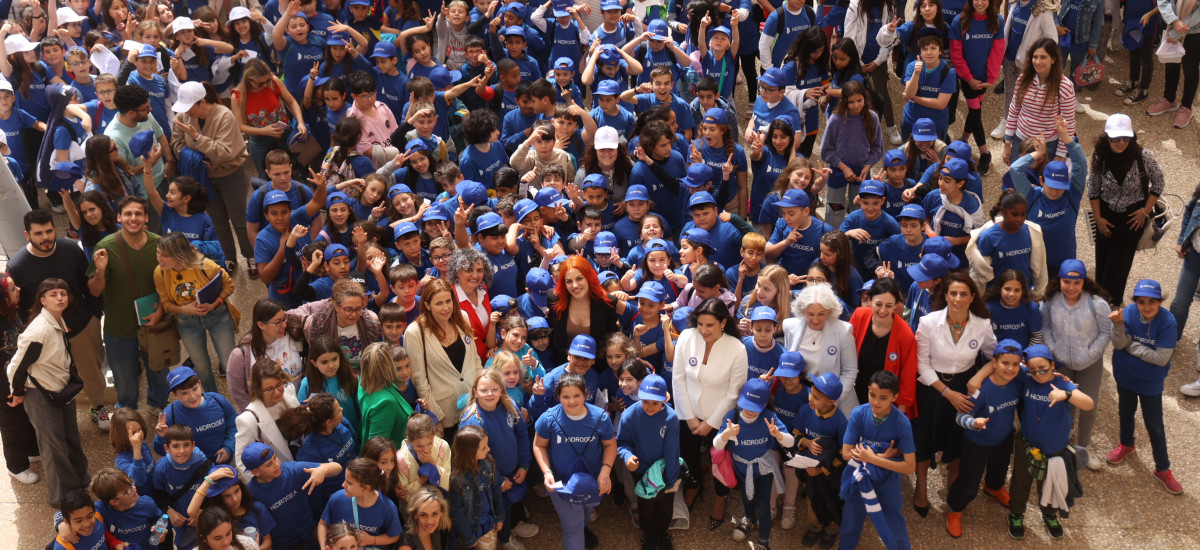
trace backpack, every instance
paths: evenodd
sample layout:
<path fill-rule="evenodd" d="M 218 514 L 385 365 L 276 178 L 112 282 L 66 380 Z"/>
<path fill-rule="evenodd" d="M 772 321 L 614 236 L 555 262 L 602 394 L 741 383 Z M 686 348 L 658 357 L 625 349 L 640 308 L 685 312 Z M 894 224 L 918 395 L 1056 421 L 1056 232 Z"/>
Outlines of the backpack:
<path fill-rule="evenodd" d="M 591 444 L 591 440 L 583 446 L 583 451 L 577 450 L 573 442 L 567 441 L 576 457 L 565 476 L 557 481 L 564 486 L 573 481 L 575 486 L 586 488 L 597 487 L 596 492 L 587 494 L 577 493 L 557 493 L 570 503 L 578 505 L 590 505 L 597 504 L 602 497 L 598 490 L 598 482 L 591 473 L 583 454 Z M 593 425 L 589 438 L 597 434 L 599 423 L 603 418 L 597 418 L 596 424 Z M 566 431 L 556 419 L 550 416 L 551 420 L 564 435 Z"/>

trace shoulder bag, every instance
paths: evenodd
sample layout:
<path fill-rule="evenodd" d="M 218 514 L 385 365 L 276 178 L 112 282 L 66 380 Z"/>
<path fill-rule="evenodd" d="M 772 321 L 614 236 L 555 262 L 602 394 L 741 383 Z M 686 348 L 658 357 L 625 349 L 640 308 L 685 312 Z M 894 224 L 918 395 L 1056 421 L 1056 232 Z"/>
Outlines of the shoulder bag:
<path fill-rule="evenodd" d="M 137 336 L 139 347 L 147 355 L 148 361 L 146 367 L 154 371 L 158 371 L 178 365 L 180 361 L 180 337 L 178 331 L 177 321 L 174 315 L 164 311 L 164 315 L 157 325 L 149 325 L 139 326 Z M 121 248 L 121 258 L 128 282 L 136 295 L 140 297 L 142 294 L 134 276 L 128 257 L 132 252 L 125 242 L 122 235 L 118 234 L 115 240 Z"/>

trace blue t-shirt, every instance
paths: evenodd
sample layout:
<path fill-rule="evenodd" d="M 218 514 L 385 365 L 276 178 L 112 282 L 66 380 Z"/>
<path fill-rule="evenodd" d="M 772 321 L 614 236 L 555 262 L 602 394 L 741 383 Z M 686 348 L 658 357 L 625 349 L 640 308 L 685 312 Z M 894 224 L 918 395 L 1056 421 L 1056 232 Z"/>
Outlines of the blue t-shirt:
<path fill-rule="evenodd" d="M 742 417 L 739 408 L 735 407 L 726 413 L 721 423 L 723 431 L 727 421 L 738 424 L 740 429 L 736 439 L 737 444 L 730 447 L 730 451 L 734 456 L 747 460 L 753 460 L 779 448 L 778 440 L 769 433 L 768 420 L 778 425 L 783 425 L 773 411 L 766 409 L 751 422 Z M 746 478 L 747 465 L 739 460 L 734 460 L 734 468 L 739 480 Z M 760 465 L 753 473 L 760 476 L 769 473 L 762 470 Z"/>
<path fill-rule="evenodd" d="M 894 274 L 896 281 L 902 289 L 906 289 L 913 284 L 913 280 L 908 271 L 908 267 L 919 263 L 924 240 L 921 238 L 921 243 L 915 246 L 910 246 L 903 235 L 897 234 L 886 239 L 877 246 L 876 253 L 880 262 L 890 262 L 890 267 Z"/>
<path fill-rule="evenodd" d="M 841 225 L 840 230 L 844 232 L 854 229 L 863 229 L 869 234 L 870 238 L 867 242 L 862 242 L 857 239 L 849 239 L 855 260 L 854 264 L 862 272 L 867 273 L 865 259 L 876 250 L 880 243 L 894 235 L 900 235 L 900 228 L 898 222 L 890 215 L 882 211 L 875 220 L 869 221 L 861 209 L 857 209 L 846 216 Z"/>
<path fill-rule="evenodd" d="M 820 241 L 824 234 L 834 230 L 830 225 L 814 218 L 810 218 L 810 225 L 801 231 L 801 238 L 790 244 L 778 258 L 777 262 L 790 273 L 797 274 L 806 274 L 808 269 L 820 256 Z M 794 229 L 788 225 L 784 218 L 780 217 L 777 221 L 768 244 L 775 244 L 787 240 L 788 236 Z"/>
<path fill-rule="evenodd" d="M 779 358 L 784 351 L 783 345 L 773 341 L 774 346 L 769 350 L 765 352 L 759 351 L 754 341 L 754 335 L 742 337 L 742 342 L 746 349 L 748 361 L 748 379 L 756 378 L 767 373 L 779 365 Z"/>
<path fill-rule="evenodd" d="M 161 218 L 162 234 L 177 232 L 182 233 L 190 240 L 215 241 L 217 237 L 214 224 L 210 216 L 204 212 L 200 212 L 187 216 L 180 215 L 174 208 L 166 207 L 162 209 Z"/>
<path fill-rule="evenodd" d="M 96 509 L 103 516 L 109 530 L 118 539 L 124 542 L 135 543 L 144 548 L 153 548 L 149 543 L 152 527 L 161 516 L 162 512 L 152 498 L 146 495 L 140 495 L 133 507 L 124 511 L 118 511 L 110 506 L 107 502 L 96 501 Z M 75 548 L 84 548 L 78 544 Z"/>
<path fill-rule="evenodd" d="M 599 476 L 602 463 L 604 441 L 614 440 L 616 434 L 614 424 L 605 410 L 590 404 L 586 405 L 586 416 L 580 420 L 572 420 L 563 410 L 561 405 L 553 406 L 535 422 L 535 431 L 538 436 L 549 441 L 549 450 L 550 464 L 556 480 L 565 482 L 566 475 L 570 472 L 578 456 L 583 458 L 590 473 L 594 476 Z"/>
<path fill-rule="evenodd" d="M 519 413 L 511 413 L 502 406 L 498 406 L 492 411 L 487 411 L 477 406 L 464 412 L 459 426 L 480 426 L 488 435 L 489 445 L 492 449 L 492 456 L 496 463 L 496 472 L 501 476 L 512 477 L 519 468 L 529 468 L 532 460 L 531 444 L 528 426 Z M 516 407 L 521 407 L 524 403 L 517 403 Z"/>
<path fill-rule="evenodd" d="M 907 203 L 903 198 L 904 191 L 915 186 L 916 182 L 910 178 L 905 178 L 903 187 L 896 187 L 885 181 L 885 189 L 887 193 L 883 207 L 884 211 L 895 218 L 899 216 L 903 208 Z"/>
<path fill-rule="evenodd" d="M 345 468 L 357 454 L 357 447 L 354 435 L 358 433 L 357 426 L 351 425 L 344 409 L 344 415 L 343 422 L 336 427 L 328 436 L 313 432 L 307 439 L 295 456 L 296 460 L 318 463 L 335 462 L 343 466 L 343 471 L 335 476 L 328 476 L 320 487 L 321 492 L 319 496 L 323 502 L 328 500 L 332 495 L 340 490 L 345 479 Z"/>
<path fill-rule="evenodd" d="M 657 106 L 662 105 L 666 105 L 670 107 L 675 114 L 677 120 L 678 130 L 681 134 L 686 130 L 692 129 L 697 126 L 691 116 L 690 107 L 683 99 L 673 94 L 670 100 L 666 102 L 659 101 L 657 97 L 654 93 L 647 93 L 635 95 L 636 105 L 636 111 L 640 113 Z"/>
<path fill-rule="evenodd" d="M 143 78 L 138 72 L 134 71 L 128 77 L 127 84 L 143 88 L 149 92 L 150 98 L 151 113 L 169 141 L 171 136 L 171 122 L 173 118 L 168 116 L 166 105 L 166 99 L 169 94 L 169 88 L 165 78 L 157 74 L 153 74 L 148 78 Z"/>
<path fill-rule="evenodd" d="M 1041 332 L 1043 321 L 1039 306 L 1037 302 L 1020 303 L 1014 308 L 1005 307 L 998 298 L 986 304 L 991 316 L 991 324 L 997 340 L 1012 339 L 1016 341 L 1023 347 L 1030 345 L 1030 339 L 1033 332 Z"/>
<path fill-rule="evenodd" d="M 630 137 L 636 121 L 636 116 L 624 107 L 619 104 L 617 105 L 618 112 L 614 115 L 610 115 L 604 112 L 600 107 L 596 107 L 591 110 L 590 114 L 596 122 L 598 128 L 606 126 L 613 127 L 621 136 Z"/>
<path fill-rule="evenodd" d="M 894 445 L 902 455 L 916 453 L 911 424 L 908 418 L 893 405 L 889 414 L 882 422 L 876 423 L 870 404 L 862 404 L 853 410 L 847 421 L 847 425 L 842 441 L 842 445 L 857 445 L 861 443 L 871 447 L 878 453 L 884 452 L 888 447 Z M 880 481 L 898 481 L 898 473 L 880 468 L 883 477 Z M 848 468 L 844 471 L 843 476 L 853 474 L 853 470 Z M 894 460 L 903 461 L 902 456 Z"/>
<path fill-rule="evenodd" d="M 711 77 L 717 81 L 719 95 L 726 100 L 732 100 L 733 90 L 736 82 L 737 60 L 733 52 L 726 51 L 720 59 L 716 58 L 713 52 L 710 50 L 701 58 L 702 74 Z"/>
<path fill-rule="evenodd" d="M 785 7 L 773 11 L 767 18 L 762 30 L 762 34 L 771 38 L 772 42 L 771 50 L 771 66 L 780 67 L 788 50 L 803 30 L 811 26 L 815 26 L 817 22 L 813 10 L 806 4 L 801 10 L 799 14 L 794 14 Z M 780 26 L 779 17 L 783 17 L 782 28 L 782 33 L 779 32 Z"/>
<path fill-rule="evenodd" d="M 770 408 L 785 425 L 788 432 L 795 434 L 793 430 L 801 428 L 797 421 L 798 415 L 803 406 L 808 405 L 809 389 L 801 384 L 799 393 L 788 393 L 781 383 L 772 397 Z"/>
<path fill-rule="evenodd" d="M 1057 377 L 1046 383 L 1038 383 L 1029 375 L 1026 367 L 1022 366 L 1022 373 L 1017 377 L 1023 377 L 1023 388 L 1021 408 L 1019 412 L 1021 423 L 1021 433 L 1028 442 L 1030 447 L 1041 449 L 1044 454 L 1051 455 L 1062 451 L 1068 443 L 1073 424 L 1072 407 L 1060 402 L 1052 407 L 1048 395 L 1055 388 L 1066 391 L 1072 391 L 1078 388 L 1075 384 Z"/>
<path fill-rule="evenodd" d="M 1038 0 L 1030 0 L 1026 2 L 1019 1 L 1014 4 L 1010 4 L 1011 14 L 1012 19 L 1009 32 L 1006 41 L 1005 59 L 1011 61 L 1016 60 L 1028 25 L 1033 16 L 1032 11 Z"/>
<path fill-rule="evenodd" d="M 254 259 L 257 264 L 269 263 L 279 250 L 282 234 L 273 225 L 268 224 L 261 229 L 256 238 Z M 298 257 L 285 258 L 284 263 L 274 280 L 269 282 L 269 288 L 272 298 L 276 299 L 284 294 L 290 294 L 292 290 L 292 285 L 299 276 L 299 268 Z M 309 225 L 313 221 L 307 214 L 306 205 L 293 210 L 291 215 L 289 227 L 296 225 Z M 303 247 L 297 242 L 296 253 Z"/>
<path fill-rule="evenodd" d="M 821 454 L 814 454 L 809 448 L 799 448 L 799 454 L 816 459 L 824 466 L 831 467 L 835 459 L 840 461 L 842 443 L 844 439 L 848 424 L 847 417 L 835 406 L 832 413 L 828 418 L 823 418 L 805 402 L 796 414 L 797 418 L 793 427 L 794 435 L 812 440 L 822 447 Z"/>
<path fill-rule="evenodd" d="M 940 94 L 955 94 L 957 90 L 957 78 L 955 70 L 943 60 L 938 66 L 931 68 L 925 67 L 919 77 L 916 97 L 937 99 Z M 914 102 L 907 102 L 904 109 L 903 123 L 910 128 L 919 118 L 929 118 L 934 121 L 940 135 L 946 135 L 949 118 L 949 109 L 934 109 L 919 105 Z M 911 79 L 915 70 L 915 60 L 905 68 L 904 83 Z"/>
<path fill-rule="evenodd" d="M 308 481 L 310 474 L 305 469 L 319 468 L 321 464 L 310 462 L 293 461 L 281 463 L 281 475 L 268 483 L 261 483 L 255 478 L 246 484 L 254 497 L 265 504 L 273 517 L 287 518 L 287 521 L 280 521 L 269 533 L 275 544 L 283 546 L 297 545 L 310 535 L 316 524 L 312 509 L 309 504 L 309 494 L 301 487 Z"/>
<path fill-rule="evenodd" d="M 333 494 L 326 506 L 322 515 L 321 520 L 327 525 L 331 525 L 345 521 L 356 525 L 357 529 L 373 536 L 383 536 L 394 537 L 403 533 L 403 528 L 400 521 L 396 504 L 376 490 L 376 501 L 371 507 L 365 507 L 346 495 L 344 489 Z"/>
<path fill-rule="evenodd" d="M 1032 283 L 1033 277 L 1031 266 L 1032 238 L 1028 225 L 1022 224 L 1015 233 L 1010 233 L 1003 229 L 999 224 L 995 224 L 982 231 L 977 238 L 978 251 L 985 257 L 990 257 L 994 274 L 998 275 L 1009 269 L 1016 270 L 1024 276 L 1027 283 Z M 988 282 L 989 287 L 994 283 Z"/>
<path fill-rule="evenodd" d="M 993 383 L 990 377 L 984 380 L 978 393 L 972 397 L 975 407 L 969 415 L 976 418 L 987 418 L 988 422 L 983 430 L 964 429 L 964 434 L 966 438 L 977 445 L 984 447 L 991 447 L 999 444 L 1012 434 L 1014 427 L 1014 420 L 1025 382 L 1033 380 L 1024 373 L 1020 373 L 1014 380 L 1003 386 L 999 386 Z"/>
<path fill-rule="evenodd" d="M 0 131 L 4 132 L 10 152 L 10 156 L 16 160 L 22 171 L 29 173 L 32 160 L 25 149 L 22 132 L 33 127 L 38 121 L 32 115 L 21 109 L 14 107 L 8 119 L 0 119 Z"/>
<path fill-rule="evenodd" d="M 468 180 L 480 182 L 491 188 L 495 171 L 509 164 L 509 157 L 501 143 L 492 143 L 488 152 L 483 152 L 475 145 L 467 145 L 461 155 L 459 164 L 463 177 Z"/>
<path fill-rule="evenodd" d="M 1005 24 L 1003 16 L 998 16 L 999 21 L 996 32 L 991 32 L 986 19 L 981 20 L 972 17 L 965 34 L 963 33 L 961 15 L 957 15 L 949 26 L 949 40 L 960 42 L 964 59 L 972 77 L 981 81 L 987 82 L 987 60 L 995 40 L 1004 40 L 1003 32 Z M 947 5 L 943 4 L 944 10 Z"/>
<path fill-rule="evenodd" d="M 1170 361 L 1164 366 L 1159 366 L 1134 356 L 1127 348 L 1114 350 L 1112 359 L 1114 379 L 1120 389 L 1131 390 L 1143 395 L 1159 395 L 1163 393 L 1164 381 L 1171 367 Z M 1173 349 L 1177 348 L 1177 322 L 1173 314 L 1165 308 L 1160 307 L 1157 315 L 1149 322 L 1143 322 L 1136 305 L 1132 303 L 1123 308 L 1124 330 L 1132 339 L 1131 346 L 1135 343 L 1154 350 Z"/>
<path fill-rule="evenodd" d="M 960 237 L 969 236 L 969 231 L 964 230 L 964 221 L 962 217 L 955 213 L 948 211 L 942 218 L 940 230 L 937 234 L 944 237 Z M 942 196 L 940 190 L 935 189 L 926 196 L 922 204 L 929 222 L 932 223 L 938 211 L 942 209 Z M 969 192 L 964 192 L 958 205 L 969 214 L 973 214 L 982 210 L 982 205 L 976 195 Z M 958 257 L 960 264 L 964 266 L 968 264 L 965 254 L 966 244 L 952 246 L 954 254 Z"/>
<path fill-rule="evenodd" d="M 486 254 L 491 264 L 494 276 L 492 285 L 488 288 L 489 294 L 493 296 L 501 295 L 516 296 L 520 294 L 516 278 L 517 266 L 515 258 L 506 252 L 502 252 L 498 254 L 492 254 L 486 251 L 477 243 L 476 248 Z"/>
<path fill-rule="evenodd" d="M 776 208 L 775 216 L 765 220 L 763 213 L 763 205 L 767 197 L 773 190 L 776 182 L 793 156 L 776 153 L 771 147 L 764 147 L 759 160 L 752 160 L 751 164 L 753 177 L 750 190 L 750 211 L 749 220 L 761 224 L 773 225 L 778 216 Z"/>
<path fill-rule="evenodd" d="M 280 52 L 283 68 L 283 79 L 286 87 L 293 97 L 303 97 L 303 77 L 308 75 L 313 64 L 322 62 L 324 58 L 324 39 L 311 31 L 305 44 L 296 43 L 290 36 L 286 36 L 286 45 Z"/>

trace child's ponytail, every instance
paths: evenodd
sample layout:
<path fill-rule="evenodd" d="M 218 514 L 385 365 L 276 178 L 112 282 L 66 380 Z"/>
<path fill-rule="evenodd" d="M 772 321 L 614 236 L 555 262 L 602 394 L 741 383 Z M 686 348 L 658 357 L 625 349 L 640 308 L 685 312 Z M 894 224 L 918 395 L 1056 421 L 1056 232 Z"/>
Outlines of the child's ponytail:
<path fill-rule="evenodd" d="M 333 419 L 336 413 L 336 406 L 337 400 L 332 395 L 324 393 L 311 394 L 302 406 L 287 409 L 276 422 L 281 432 L 288 440 L 294 440 L 322 429 L 327 422 Z"/>

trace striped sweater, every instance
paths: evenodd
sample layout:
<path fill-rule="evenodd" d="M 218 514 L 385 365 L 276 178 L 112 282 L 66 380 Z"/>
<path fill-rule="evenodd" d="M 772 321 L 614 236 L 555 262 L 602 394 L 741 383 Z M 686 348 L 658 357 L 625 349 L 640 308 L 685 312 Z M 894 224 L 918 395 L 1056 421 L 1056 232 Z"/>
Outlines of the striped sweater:
<path fill-rule="evenodd" d="M 1055 121 L 1056 115 L 1065 119 L 1072 135 L 1076 133 L 1075 107 L 1076 101 L 1073 83 L 1067 75 L 1063 75 L 1060 81 L 1057 102 L 1045 103 L 1046 87 L 1039 76 L 1035 74 L 1033 83 L 1022 98 L 1019 93 L 1020 87 L 1014 95 L 1007 111 L 1005 131 L 1005 140 L 1011 140 L 1014 135 L 1022 140 L 1042 135 L 1049 141 L 1058 137 Z M 1060 141 L 1054 154 L 1058 157 L 1066 158 L 1066 143 Z"/>

